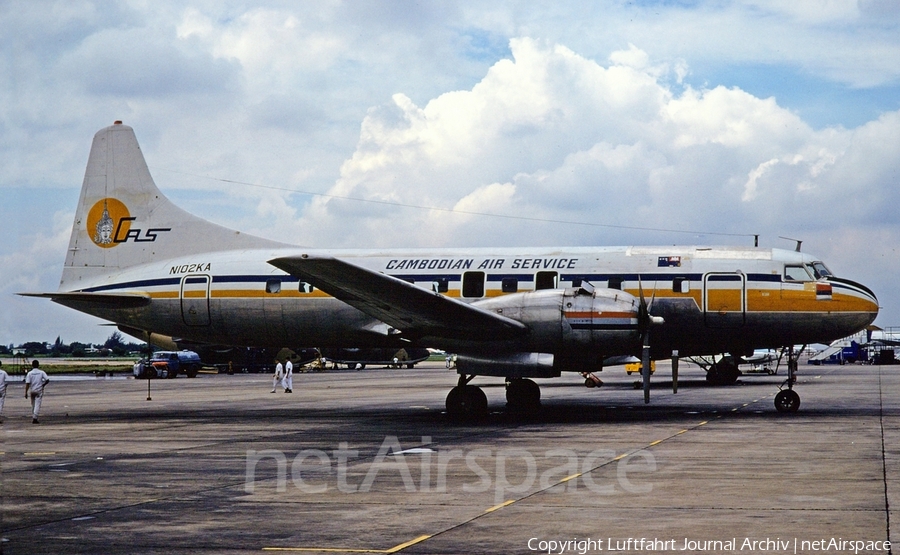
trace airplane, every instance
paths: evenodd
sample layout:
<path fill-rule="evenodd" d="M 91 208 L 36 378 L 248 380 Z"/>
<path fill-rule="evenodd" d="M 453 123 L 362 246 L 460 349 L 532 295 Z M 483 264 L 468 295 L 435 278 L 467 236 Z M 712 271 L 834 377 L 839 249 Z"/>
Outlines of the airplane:
<path fill-rule="evenodd" d="M 564 370 L 587 375 L 602 370 L 605 358 L 633 356 L 642 359 L 644 402 L 650 402 L 650 360 L 673 357 L 673 387 L 677 387 L 677 358 L 721 354 L 749 355 L 756 349 L 828 342 L 866 328 L 878 314 L 877 296 L 866 286 L 834 275 L 818 257 L 796 251 L 760 247 L 664 246 L 330 250 L 306 248 L 248 235 L 201 219 L 172 204 L 154 183 L 132 128 L 117 121 L 94 135 L 59 288 L 56 292 L 20 294 L 44 298 L 109 321 L 145 340 L 181 338 L 200 343 L 263 347 L 302 344 L 324 348 L 385 348 L 432 347 L 457 354 L 458 384 L 447 394 L 446 409 L 450 418 L 479 418 L 488 414 L 486 395 L 470 382 L 476 375 L 506 378 L 507 409 L 532 411 L 540 406 L 540 388 L 532 379 L 559 377 Z M 774 400 L 778 412 L 796 412 L 801 400 L 793 389 L 795 360 L 788 362 L 789 378 Z M 731 383 L 740 375 L 735 365 L 711 365 L 716 382 Z"/>
<path fill-rule="evenodd" d="M 320 349 L 322 358 L 335 365 L 344 365 L 348 368 L 363 369 L 368 365 L 384 365 L 393 368 L 401 368 L 405 366 L 410 370 L 418 363 L 428 359 L 431 353 L 425 348 L 411 348 L 401 349 L 368 348 L 364 349 L 356 348 L 326 348 Z"/>

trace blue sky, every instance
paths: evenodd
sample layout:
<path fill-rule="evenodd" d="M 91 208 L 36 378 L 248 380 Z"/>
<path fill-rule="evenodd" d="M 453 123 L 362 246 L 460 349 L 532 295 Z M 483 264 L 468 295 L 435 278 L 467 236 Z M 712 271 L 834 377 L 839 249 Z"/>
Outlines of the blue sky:
<path fill-rule="evenodd" d="M 763 246 L 793 247 L 778 236 L 799 237 L 837 273 L 873 287 L 883 307 L 877 325 L 900 325 L 898 274 L 900 138 L 900 4 L 892 0 L 757 2 L 570 2 L 538 7 L 528 2 L 153 2 L 28 2 L 0 4 L 0 189 L 0 344 L 31 340 L 102 341 L 113 331 L 99 321 L 42 300 L 17 297 L 15 292 L 56 290 L 92 135 L 118 118 L 134 128 L 158 186 L 181 206 L 217 223 L 280 240 L 321 247 L 478 246 L 749 243 L 758 232 Z M 569 222 L 558 224 L 463 214 L 475 211 Z M 458 215 L 406 207 L 402 204 L 458 209 Z M 664 228 L 694 233 L 670 233 L 622 227 Z M 339 197 L 394 202 L 393 207 Z"/>

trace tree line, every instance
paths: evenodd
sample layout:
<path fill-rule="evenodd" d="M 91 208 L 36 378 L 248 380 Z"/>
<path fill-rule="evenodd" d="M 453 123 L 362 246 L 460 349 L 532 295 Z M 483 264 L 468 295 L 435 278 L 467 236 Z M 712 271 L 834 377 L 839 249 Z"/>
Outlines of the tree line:
<path fill-rule="evenodd" d="M 137 352 L 147 352 L 147 343 L 126 342 L 123 335 L 115 330 L 103 344 L 95 344 L 76 342 L 66 343 L 58 336 L 53 343 L 34 341 L 25 342 L 17 346 L 10 344 L 6 346 L 0 344 L 0 355 L 11 355 L 17 353 L 21 353 L 30 358 L 38 356 L 55 357 L 116 356 L 125 356 Z"/>

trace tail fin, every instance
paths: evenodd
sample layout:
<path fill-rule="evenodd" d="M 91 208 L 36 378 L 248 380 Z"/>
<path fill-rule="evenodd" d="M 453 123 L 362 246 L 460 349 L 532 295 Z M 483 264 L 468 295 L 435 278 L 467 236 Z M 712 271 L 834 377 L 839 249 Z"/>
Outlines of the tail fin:
<path fill-rule="evenodd" d="M 75 218 L 59 291 L 81 289 L 96 279 L 108 276 L 126 268 L 159 260 L 203 252 L 253 248 L 282 247 L 280 243 L 240 233 L 206 221 L 179 208 L 166 198 L 156 186 L 150 174 L 132 128 L 117 121 L 114 125 L 98 131 L 94 137 Z"/>

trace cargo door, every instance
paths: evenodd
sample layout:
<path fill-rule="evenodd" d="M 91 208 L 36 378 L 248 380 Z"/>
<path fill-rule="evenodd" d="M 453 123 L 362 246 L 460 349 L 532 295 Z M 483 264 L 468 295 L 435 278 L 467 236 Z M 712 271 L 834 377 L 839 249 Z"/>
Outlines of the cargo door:
<path fill-rule="evenodd" d="M 726 273 L 709 273 L 704 276 L 703 285 L 704 316 L 707 327 L 718 328 L 736 328 L 744 326 L 746 307 L 746 276 L 741 272 Z"/>
<path fill-rule="evenodd" d="M 184 276 L 181 281 L 181 303 L 182 315 L 184 323 L 189 326 L 208 326 L 210 323 L 209 304 L 210 276 L 206 275 L 193 274 Z"/>

